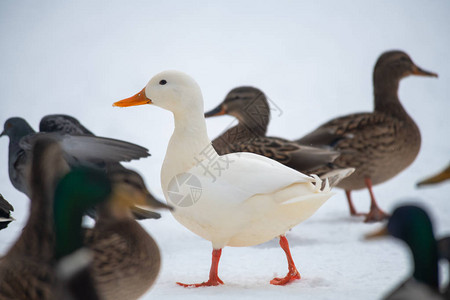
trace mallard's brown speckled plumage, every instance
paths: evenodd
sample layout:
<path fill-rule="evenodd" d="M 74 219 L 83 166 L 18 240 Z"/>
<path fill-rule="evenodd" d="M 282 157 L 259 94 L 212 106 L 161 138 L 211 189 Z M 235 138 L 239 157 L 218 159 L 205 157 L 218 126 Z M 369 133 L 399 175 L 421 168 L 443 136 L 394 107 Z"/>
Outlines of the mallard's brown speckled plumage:
<path fill-rule="evenodd" d="M 213 146 L 220 155 L 236 152 L 250 152 L 265 156 L 275 160 L 301 172 L 308 173 L 312 170 L 329 164 L 340 154 L 336 151 L 300 145 L 282 138 L 265 136 L 270 118 L 270 108 L 266 97 L 263 92 L 256 88 L 244 86 L 233 89 L 229 92 L 223 102 L 216 108 L 205 114 L 206 117 L 209 117 L 226 114 L 232 115 L 238 119 L 238 124 L 228 130 L 212 141 Z"/>
<path fill-rule="evenodd" d="M 93 264 L 91 270 L 94 281 L 101 297 L 106 300 L 138 299 L 152 286 L 157 277 L 160 267 L 160 254 L 157 244 L 153 239 L 134 219 L 130 208 L 136 205 L 149 205 L 153 208 L 169 208 L 168 206 L 159 202 L 149 194 L 141 177 L 135 171 L 120 169 L 109 172 L 113 186 L 113 192 L 111 198 L 97 208 L 98 218 L 94 228 L 86 231 L 85 242 L 88 248 L 92 250 L 94 255 Z"/>
<path fill-rule="evenodd" d="M 382 54 L 375 65 L 373 77 L 375 110 L 370 113 L 362 113 L 349 115 L 331 120 L 297 141 L 300 144 L 329 148 L 342 153 L 333 163 L 339 167 L 355 167 L 355 173 L 341 181 L 338 186 L 345 189 L 349 202 L 351 213 L 356 214 L 350 196 L 351 191 L 367 187 L 371 194 L 371 210 L 365 221 L 378 221 L 388 216 L 379 209 L 372 192 L 372 186 L 389 180 L 410 165 L 416 157 L 419 151 L 421 143 L 421 137 L 418 127 L 403 107 L 398 98 L 398 89 L 400 80 L 410 75 L 437 76 L 433 73 L 425 71 L 415 65 L 407 54 L 401 51 L 389 51 Z"/>

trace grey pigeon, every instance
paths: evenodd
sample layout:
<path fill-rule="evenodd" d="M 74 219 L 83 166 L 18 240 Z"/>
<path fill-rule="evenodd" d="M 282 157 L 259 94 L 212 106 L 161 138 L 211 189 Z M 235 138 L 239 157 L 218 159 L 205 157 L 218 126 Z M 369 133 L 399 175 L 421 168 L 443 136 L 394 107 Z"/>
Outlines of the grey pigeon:
<path fill-rule="evenodd" d="M 128 142 L 112 139 L 83 134 L 73 135 L 61 132 L 44 132 L 36 133 L 26 121 L 21 118 L 15 117 L 7 120 L 4 125 L 4 130 L 0 136 L 6 135 L 10 137 L 8 164 L 9 174 L 12 184 L 20 191 L 30 196 L 28 188 L 27 177 L 28 167 L 31 161 L 31 150 L 34 143 L 42 137 L 47 137 L 57 141 L 63 150 L 65 160 L 71 167 L 78 166 L 84 166 L 102 168 L 111 163 L 117 163 L 120 161 L 129 161 L 150 156 L 146 148 Z"/>
<path fill-rule="evenodd" d="M 57 114 L 49 115 L 43 117 L 40 122 L 39 127 L 40 132 L 56 132 L 73 135 L 84 135 L 95 136 L 94 133 L 89 130 L 85 127 L 75 118 L 69 115 Z M 149 203 L 153 206 L 157 203 L 161 203 L 162 204 L 160 208 L 167 208 L 167 206 L 156 200 L 154 196 L 149 192 L 142 177 L 136 172 L 124 167 L 118 162 L 108 162 L 105 166 L 106 171 L 114 182 L 119 182 L 131 185 L 135 188 L 138 187 L 143 193 L 147 195 Z M 151 218 L 157 219 L 161 217 L 159 213 L 136 207 L 132 207 L 134 218 L 139 220 Z"/>

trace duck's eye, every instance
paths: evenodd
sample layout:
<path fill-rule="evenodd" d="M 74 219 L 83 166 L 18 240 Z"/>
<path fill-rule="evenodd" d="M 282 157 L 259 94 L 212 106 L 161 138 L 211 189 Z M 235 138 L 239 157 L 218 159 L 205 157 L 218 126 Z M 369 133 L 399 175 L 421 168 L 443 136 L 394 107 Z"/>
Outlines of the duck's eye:
<path fill-rule="evenodd" d="M 400 60 L 405 62 L 409 62 L 409 58 L 405 56 L 402 56 L 400 59 Z"/>
<path fill-rule="evenodd" d="M 162 80 L 158 83 L 161 85 L 164 85 L 168 82 L 166 80 Z"/>

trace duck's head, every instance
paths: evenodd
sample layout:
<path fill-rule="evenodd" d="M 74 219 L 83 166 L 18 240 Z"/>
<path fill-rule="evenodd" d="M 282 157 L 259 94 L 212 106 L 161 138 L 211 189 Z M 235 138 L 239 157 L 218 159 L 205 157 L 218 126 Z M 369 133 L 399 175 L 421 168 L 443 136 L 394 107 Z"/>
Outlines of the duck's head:
<path fill-rule="evenodd" d="M 113 201 L 119 202 L 120 206 L 131 208 L 135 206 L 141 206 L 153 209 L 159 209 L 163 208 L 168 209 L 172 209 L 172 207 L 157 200 L 153 196 L 148 190 L 141 176 L 137 172 L 127 169 L 110 170 L 109 174 L 112 184 L 112 195 Z"/>
<path fill-rule="evenodd" d="M 411 205 L 402 206 L 395 209 L 393 213 L 388 222 L 387 229 L 390 235 L 404 241 L 408 244 L 411 244 L 412 240 L 416 238 L 416 235 L 426 235 L 434 237 L 432 224 L 430 219 L 427 213 L 422 208 L 415 206 Z"/>
<path fill-rule="evenodd" d="M 408 245 L 413 254 L 415 269 L 413 275 L 415 279 L 437 288 L 439 282 L 437 266 L 438 253 L 436 240 L 434 236 L 432 223 L 428 215 L 423 208 L 413 205 L 406 205 L 396 208 L 389 220 L 387 226 L 381 230 L 367 236 L 367 238 L 372 238 L 386 235 L 390 235 L 403 241 Z"/>
<path fill-rule="evenodd" d="M 67 209 L 67 203 L 63 202 L 72 201 L 68 199 L 74 199 L 71 208 L 79 212 L 78 214 L 82 215 L 87 209 L 93 207 L 97 204 L 103 202 L 110 194 L 112 190 L 111 182 L 103 172 L 97 170 L 86 168 L 76 168 L 72 170 L 59 181 L 55 191 L 55 213 L 61 208 Z M 58 216 L 57 212 L 54 216 Z"/>
<path fill-rule="evenodd" d="M 6 135 L 11 138 L 16 138 L 14 137 L 20 138 L 31 133 L 34 133 L 34 131 L 28 123 L 22 118 L 16 117 L 12 117 L 5 121 L 4 126 L 4 130 L 0 133 L 0 137 L 4 135 Z"/>
<path fill-rule="evenodd" d="M 222 103 L 212 110 L 205 113 L 205 118 L 227 114 L 235 117 L 238 119 L 244 119 L 249 113 L 250 115 L 253 108 L 257 107 L 259 112 L 268 115 L 270 114 L 269 106 L 265 95 L 262 91 L 256 88 L 248 86 L 244 86 L 235 88 L 228 93 Z"/>
<path fill-rule="evenodd" d="M 374 81 L 382 80 L 388 78 L 395 80 L 399 80 L 410 75 L 429 76 L 433 77 L 437 77 L 439 76 L 435 73 L 424 70 L 416 65 L 409 56 L 409 55 L 402 51 L 396 50 L 392 50 L 384 53 L 379 57 L 376 63 L 374 70 Z"/>
<path fill-rule="evenodd" d="M 410 245 L 418 238 L 432 237 L 434 239 L 433 229 L 431 221 L 424 209 L 414 205 L 407 205 L 396 208 L 389 219 L 387 226 L 383 228 L 379 231 L 369 235 L 366 237 L 370 238 L 390 235 L 403 241 Z"/>
<path fill-rule="evenodd" d="M 56 258 L 59 259 L 69 254 L 82 247 L 82 242 L 81 225 L 82 215 L 89 209 L 105 201 L 109 196 L 111 192 L 111 182 L 103 172 L 97 170 L 85 168 L 76 168 L 72 170 L 61 179 L 56 187 L 53 206 L 54 212 L 54 226 L 56 238 L 55 249 Z"/>
<path fill-rule="evenodd" d="M 203 103 L 201 91 L 199 86 L 193 78 L 186 74 L 178 71 L 164 71 L 154 76 L 148 83 L 145 88 L 135 95 L 131 97 L 114 103 L 113 106 L 124 107 L 147 104 L 153 104 L 170 111 L 175 114 L 180 113 L 185 113 L 192 110 L 203 112 Z"/>

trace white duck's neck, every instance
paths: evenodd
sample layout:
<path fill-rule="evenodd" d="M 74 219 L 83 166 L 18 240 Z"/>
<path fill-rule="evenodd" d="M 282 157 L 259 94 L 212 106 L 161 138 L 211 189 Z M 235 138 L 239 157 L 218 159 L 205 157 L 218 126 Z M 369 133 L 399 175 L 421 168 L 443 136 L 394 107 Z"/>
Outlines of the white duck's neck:
<path fill-rule="evenodd" d="M 166 191 L 169 183 L 176 175 L 186 172 L 194 166 L 197 165 L 200 160 L 204 159 L 205 151 L 210 155 L 218 155 L 212 147 L 211 142 L 207 135 L 206 123 L 204 117 L 204 113 L 201 107 L 180 113 L 174 112 L 175 129 L 169 142 L 166 154 L 161 171 L 161 182 L 163 191 Z"/>

